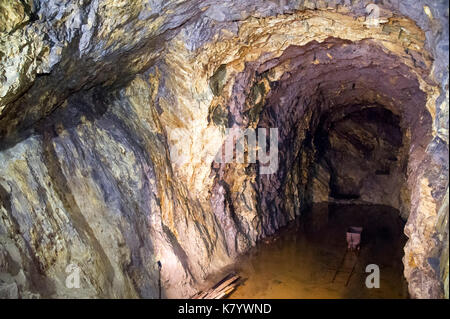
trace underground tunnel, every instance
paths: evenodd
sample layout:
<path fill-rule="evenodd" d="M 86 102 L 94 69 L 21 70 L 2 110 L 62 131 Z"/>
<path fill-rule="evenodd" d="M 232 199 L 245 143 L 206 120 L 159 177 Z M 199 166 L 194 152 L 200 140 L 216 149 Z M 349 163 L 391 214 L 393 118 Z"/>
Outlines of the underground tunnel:
<path fill-rule="evenodd" d="M 95 1 L 26 1 L 0 3 L 0 205 L 0 298 L 256 298 L 448 298 L 448 2 L 444 1 L 212 1 Z M 374 265 L 381 275 L 376 288 L 368 288 L 366 279 Z"/>

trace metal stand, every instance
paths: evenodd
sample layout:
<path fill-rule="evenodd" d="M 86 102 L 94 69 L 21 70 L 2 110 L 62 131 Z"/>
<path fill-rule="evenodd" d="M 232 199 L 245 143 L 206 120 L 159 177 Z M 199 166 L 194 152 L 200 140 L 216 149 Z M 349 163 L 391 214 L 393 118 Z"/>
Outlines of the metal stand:
<path fill-rule="evenodd" d="M 161 273 L 162 265 L 160 261 L 157 262 L 157 263 L 159 274 L 158 281 L 159 295 L 159 299 L 161 299 Z"/>
<path fill-rule="evenodd" d="M 347 249 L 339 265 L 336 270 L 332 280 L 332 282 L 333 284 L 339 272 L 343 272 L 345 271 L 341 271 L 341 269 L 345 261 L 349 251 L 354 253 L 356 257 L 351 269 L 351 270 L 345 284 L 347 287 L 353 274 L 355 270 L 358 260 L 360 250 L 352 251 L 354 250 Z"/>

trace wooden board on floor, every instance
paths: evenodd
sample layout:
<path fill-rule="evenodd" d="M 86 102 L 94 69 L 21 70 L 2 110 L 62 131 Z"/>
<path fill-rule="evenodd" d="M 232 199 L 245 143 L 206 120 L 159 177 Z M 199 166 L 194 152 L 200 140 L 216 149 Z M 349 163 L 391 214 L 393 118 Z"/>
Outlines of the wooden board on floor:
<path fill-rule="evenodd" d="M 240 276 L 232 273 L 226 276 L 211 288 L 205 291 L 202 291 L 193 296 L 191 299 L 220 299 L 224 298 L 230 294 L 240 283 Z"/>

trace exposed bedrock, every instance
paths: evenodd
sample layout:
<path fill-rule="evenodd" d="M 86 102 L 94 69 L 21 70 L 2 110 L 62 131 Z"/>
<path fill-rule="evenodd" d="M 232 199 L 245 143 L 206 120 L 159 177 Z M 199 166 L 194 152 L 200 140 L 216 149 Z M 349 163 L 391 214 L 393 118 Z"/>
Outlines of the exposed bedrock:
<path fill-rule="evenodd" d="M 448 298 L 448 1 L 380 1 L 380 24 L 372 27 L 366 15 L 367 1 L 184 1 L 19 1 L 0 1 L 0 278 L 0 298 L 76 297 L 159 298 L 158 280 L 161 275 L 162 297 L 190 297 L 209 275 L 232 263 L 237 256 L 294 219 L 316 202 L 355 202 L 392 206 L 406 222 L 405 233 L 408 237 L 403 261 L 410 294 L 414 298 Z M 262 174 L 260 162 L 219 164 L 213 160 L 227 140 L 226 129 L 278 128 L 278 169 L 272 174 Z M 80 269 L 81 286 L 77 290 L 66 286 L 72 264 Z M 184 160 L 176 162 L 175 153 Z M 162 264 L 160 275 L 157 262 Z"/>

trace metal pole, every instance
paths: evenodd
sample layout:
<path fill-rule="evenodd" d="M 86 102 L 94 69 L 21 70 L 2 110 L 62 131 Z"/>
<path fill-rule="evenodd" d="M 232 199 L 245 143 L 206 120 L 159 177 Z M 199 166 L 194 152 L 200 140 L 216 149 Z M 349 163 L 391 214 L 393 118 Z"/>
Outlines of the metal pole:
<path fill-rule="evenodd" d="M 161 271 L 162 265 L 160 261 L 157 261 L 158 270 L 159 274 L 158 282 L 159 294 L 159 299 L 161 299 Z"/>

